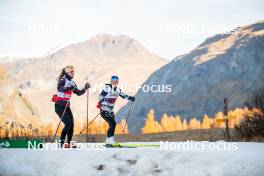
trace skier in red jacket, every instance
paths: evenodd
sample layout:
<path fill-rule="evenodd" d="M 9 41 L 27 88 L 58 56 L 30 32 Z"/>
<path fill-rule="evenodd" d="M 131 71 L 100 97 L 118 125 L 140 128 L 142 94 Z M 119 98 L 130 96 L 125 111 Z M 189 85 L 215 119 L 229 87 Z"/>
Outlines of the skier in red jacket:
<path fill-rule="evenodd" d="M 73 92 L 79 96 L 80 96 L 84 94 L 89 87 L 90 89 L 90 84 L 88 83 L 85 84 L 84 88 L 80 89 L 78 89 L 78 88 L 74 81 L 72 80 L 74 76 L 74 70 L 73 66 L 66 66 L 62 71 L 58 79 L 57 90 L 57 94 L 53 97 L 52 101 L 55 102 L 55 111 L 57 114 L 61 119 L 65 126 L 62 130 L 60 140 L 59 142 L 61 147 L 69 148 L 70 147 L 75 147 L 71 145 L 70 141 L 71 142 L 74 130 L 74 121 L 72 112 L 70 106 L 70 99 Z M 67 140 L 65 143 L 66 134 L 67 136 Z"/>

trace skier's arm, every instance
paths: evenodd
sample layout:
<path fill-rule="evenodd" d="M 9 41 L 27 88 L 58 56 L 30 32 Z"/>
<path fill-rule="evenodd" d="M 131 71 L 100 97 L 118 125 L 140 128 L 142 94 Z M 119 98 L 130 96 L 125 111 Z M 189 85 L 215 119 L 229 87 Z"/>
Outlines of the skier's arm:
<path fill-rule="evenodd" d="M 135 101 L 135 97 L 131 96 L 128 95 L 120 91 L 119 96 L 123 98 L 123 99 L 132 100 L 130 101 Z"/>
<path fill-rule="evenodd" d="M 71 81 L 73 82 L 73 85 L 71 85 L 75 88 L 71 90 L 74 91 L 72 92 L 79 96 L 83 95 L 86 91 L 86 88 L 85 87 L 81 89 L 78 89 L 78 88 L 75 82 Z"/>
<path fill-rule="evenodd" d="M 74 93 L 79 96 L 83 95 L 86 91 L 86 89 L 85 88 L 81 89 L 79 89 L 77 88 L 73 90 L 73 94 Z"/>
<path fill-rule="evenodd" d="M 107 86 L 106 85 L 100 94 L 98 98 L 101 102 L 107 94 L 108 94 L 111 89 L 111 88 Z"/>

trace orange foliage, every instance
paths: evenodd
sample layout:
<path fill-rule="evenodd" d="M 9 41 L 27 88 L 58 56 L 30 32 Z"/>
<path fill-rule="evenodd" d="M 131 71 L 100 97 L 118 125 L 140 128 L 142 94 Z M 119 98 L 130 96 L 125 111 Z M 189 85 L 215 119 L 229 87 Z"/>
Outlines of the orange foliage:
<path fill-rule="evenodd" d="M 209 115 L 204 115 L 201 126 L 202 129 L 207 129 L 211 128 L 211 119 L 207 116 Z"/>
<path fill-rule="evenodd" d="M 182 130 L 187 130 L 188 128 L 187 120 L 184 118 L 182 125 Z"/>
<path fill-rule="evenodd" d="M 216 113 L 212 118 L 205 114 L 203 118 L 201 121 L 196 119 L 197 118 L 191 118 L 189 122 L 189 124 L 186 119 L 180 120 L 182 119 L 179 115 L 173 116 L 168 116 L 167 114 L 163 114 L 161 118 L 160 122 L 159 122 L 155 120 L 154 111 L 152 108 L 148 113 L 145 123 L 144 127 L 141 130 L 142 133 L 153 133 L 166 132 L 183 130 L 200 129 L 221 128 L 225 127 L 225 124 L 216 122 L 217 119 L 223 119 L 224 117 L 223 113 L 221 112 Z M 238 125 L 243 117 L 244 113 L 248 110 L 246 108 L 242 109 L 238 108 L 228 112 L 229 126 L 231 128 L 232 128 L 236 125 Z"/>
<path fill-rule="evenodd" d="M 201 125 L 200 121 L 195 118 L 191 118 L 191 119 L 188 125 L 188 129 L 200 129 Z"/>
<path fill-rule="evenodd" d="M 179 115 L 173 116 L 168 116 L 167 114 L 163 114 L 161 118 L 160 122 L 155 120 L 155 114 L 152 108 L 148 113 L 146 118 L 144 127 L 141 130 L 142 133 L 155 133 L 177 131 L 183 130 L 198 129 L 223 128 L 225 126 L 224 123 L 217 123 L 215 119 L 221 119 L 225 117 L 221 111 L 217 113 L 212 117 L 207 116 L 209 115 L 204 115 L 203 119 L 199 120 L 195 118 L 191 118 L 189 122 L 187 122 L 186 118 L 182 119 Z M 56 125 L 58 124 L 52 123 L 38 127 L 31 124 L 25 125 L 19 125 L 14 122 L 7 122 L 4 124 L 0 124 L 0 137 L 4 137 L 7 136 L 11 137 L 20 136 L 34 136 L 38 135 L 43 136 L 53 136 L 56 129 Z M 249 111 L 246 108 L 242 109 L 237 108 L 228 112 L 229 125 L 231 129 L 236 125 L 238 125 L 243 118 L 244 113 Z M 108 128 L 108 124 L 100 118 L 100 120 L 93 122 L 89 127 L 89 134 L 105 134 Z M 120 123 L 117 124 L 116 129 L 116 134 L 120 134 L 129 133 L 127 125 L 123 133 L 123 130 L 125 126 L 125 121 L 123 118 Z M 75 134 L 79 134 L 80 131 L 86 127 L 86 123 L 76 122 L 74 130 Z M 59 134 L 64 126 L 65 125 L 61 124 L 57 134 Z"/>
<path fill-rule="evenodd" d="M 160 122 L 155 121 L 154 112 L 154 111 L 152 108 L 148 113 L 145 123 L 145 126 L 141 129 L 142 131 L 142 133 L 158 133 L 163 131 L 162 126 L 158 123 Z"/>
<path fill-rule="evenodd" d="M 96 121 L 89 125 L 89 128 L 88 133 L 91 134 L 106 134 L 107 130 L 108 130 L 108 126 L 107 122 L 104 122 L 106 121 L 100 119 L 99 121 Z M 123 119 L 119 122 L 121 123 L 117 123 L 115 133 L 118 134 L 128 134 L 128 127 L 126 124 L 126 127 L 123 133 L 123 130 L 125 126 L 125 120 Z M 86 123 L 83 124 L 83 129 L 86 128 Z M 82 131 L 80 130 L 82 129 L 78 130 L 76 131 Z"/>
<path fill-rule="evenodd" d="M 7 122 L 4 124 L 0 124 L 0 138 L 9 137 L 13 138 L 14 137 L 21 137 L 42 136 L 49 136 L 49 137 L 53 136 L 55 131 L 57 127 L 57 123 L 51 123 L 41 126 L 33 126 L 32 124 L 26 125 L 22 125 L 18 126 L 15 122 Z M 106 133 L 108 129 L 108 125 L 104 120 L 100 119 L 99 121 L 96 121 L 91 124 L 90 123 L 89 130 L 88 129 L 89 134 L 106 134 Z M 120 123 L 117 124 L 116 129 L 116 134 L 127 134 L 128 132 L 128 126 L 125 127 L 125 121 L 123 118 Z M 74 134 L 79 134 L 81 130 L 85 128 L 86 127 L 86 123 L 76 122 L 74 125 Z M 65 124 L 61 123 L 57 134 L 59 135 L 63 129 L 64 125 Z M 124 126 L 125 128 L 124 132 L 123 133 Z"/>
<path fill-rule="evenodd" d="M 117 134 L 124 134 L 124 133 L 127 134 L 129 133 L 128 130 L 127 126 L 128 128 L 127 124 L 126 127 L 125 126 L 125 122 L 126 123 L 124 119 L 123 118 L 120 122 L 120 123 L 117 124 L 115 132 Z M 124 132 L 123 131 L 123 129 L 124 129 Z M 125 128 L 126 129 L 123 128 L 125 127 Z"/>

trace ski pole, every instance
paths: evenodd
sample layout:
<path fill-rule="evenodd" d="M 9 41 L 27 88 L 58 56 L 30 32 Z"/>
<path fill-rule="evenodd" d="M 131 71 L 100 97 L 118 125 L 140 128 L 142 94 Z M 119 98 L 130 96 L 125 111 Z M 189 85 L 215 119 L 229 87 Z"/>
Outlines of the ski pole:
<path fill-rule="evenodd" d="M 89 118 L 88 120 L 89 110 L 88 112 L 89 108 L 89 87 L 87 90 L 87 112 L 86 117 L 87 115 L 86 119 L 87 117 L 86 121 L 87 119 L 87 124 L 86 129 L 87 127 L 86 132 L 86 142 L 88 142 L 88 126 Z"/>
<path fill-rule="evenodd" d="M 69 103 L 69 100 L 68 100 L 65 107 L 61 117 L 60 120 L 59 124 L 58 125 L 54 136 L 52 140 L 52 144 L 53 143 L 55 139 L 60 125 L 63 117 L 65 113 Z"/>
<path fill-rule="evenodd" d="M 125 129 L 127 125 L 129 118 L 132 107 L 133 103 L 133 100 L 130 107 L 130 108 L 128 112 L 128 116 L 127 116 L 125 125 L 123 129 L 123 132 L 125 132 Z"/>
<path fill-rule="evenodd" d="M 82 134 L 83 131 L 87 128 L 88 130 L 89 125 L 91 125 L 95 119 L 99 116 L 100 113 L 98 113 L 92 120 L 85 128 L 81 130 L 80 134 Z"/>

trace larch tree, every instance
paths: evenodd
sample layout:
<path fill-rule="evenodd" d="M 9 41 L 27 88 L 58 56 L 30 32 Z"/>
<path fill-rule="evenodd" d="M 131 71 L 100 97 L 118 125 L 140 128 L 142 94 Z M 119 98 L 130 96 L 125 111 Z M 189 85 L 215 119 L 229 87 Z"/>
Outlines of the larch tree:
<path fill-rule="evenodd" d="M 182 130 L 188 130 L 188 126 L 186 118 L 184 118 L 182 125 Z"/>
<path fill-rule="evenodd" d="M 120 123 L 117 124 L 116 129 L 116 134 L 128 134 L 128 126 L 124 124 L 126 124 L 126 122 L 123 118 L 120 122 Z M 123 131 L 124 127 L 125 129 L 123 133 Z"/>
<path fill-rule="evenodd" d="M 191 119 L 188 125 L 188 129 L 200 129 L 201 125 L 200 121 L 195 118 L 191 118 Z"/>
<path fill-rule="evenodd" d="M 176 119 L 176 126 L 175 127 L 177 131 L 182 130 L 182 122 L 180 116 L 177 115 L 175 121 Z"/>
<path fill-rule="evenodd" d="M 170 126 L 170 122 L 171 124 L 170 119 L 166 113 L 164 114 L 163 115 L 160 121 L 160 124 L 164 131 L 171 131 Z"/>
<path fill-rule="evenodd" d="M 154 111 L 152 108 L 148 113 L 146 119 L 144 127 L 141 129 L 142 133 L 154 133 L 161 132 L 163 131 L 161 125 L 156 121 L 155 120 Z"/>
<path fill-rule="evenodd" d="M 215 114 L 214 121 L 214 128 L 221 128 L 225 127 L 225 124 L 223 123 L 219 123 L 218 124 L 217 119 L 223 119 L 224 117 L 224 116 L 223 112 L 217 112 L 219 113 Z"/>
<path fill-rule="evenodd" d="M 202 122 L 201 128 L 204 129 L 210 129 L 211 127 L 211 121 L 209 117 L 207 116 L 209 115 L 204 115 Z"/>

